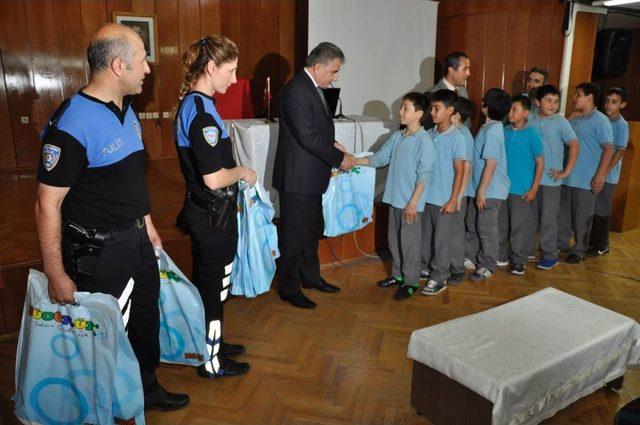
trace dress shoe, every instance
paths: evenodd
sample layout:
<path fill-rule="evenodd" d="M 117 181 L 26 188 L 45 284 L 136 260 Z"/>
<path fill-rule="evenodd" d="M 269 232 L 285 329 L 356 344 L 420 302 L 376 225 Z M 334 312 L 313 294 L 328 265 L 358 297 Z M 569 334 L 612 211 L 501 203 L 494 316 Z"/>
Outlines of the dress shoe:
<path fill-rule="evenodd" d="M 250 370 L 250 365 L 245 362 L 238 362 L 232 359 L 227 358 L 223 356 L 220 356 L 220 366 L 217 372 L 214 373 L 207 371 L 206 366 L 202 365 L 197 368 L 197 372 L 200 377 L 205 378 L 216 378 L 226 376 L 233 376 L 242 375 L 246 373 Z"/>
<path fill-rule="evenodd" d="M 281 299 L 288 302 L 296 307 L 302 308 L 311 309 L 316 307 L 316 303 L 301 293 L 285 296 L 281 296 Z"/>
<path fill-rule="evenodd" d="M 246 350 L 244 346 L 239 344 L 230 344 L 223 342 L 222 341 L 220 351 L 223 356 L 231 356 L 245 354 Z"/>
<path fill-rule="evenodd" d="M 581 262 L 585 261 L 585 257 L 583 256 L 578 255 L 574 253 L 571 253 L 565 260 L 566 263 L 573 264 L 577 264 Z"/>
<path fill-rule="evenodd" d="M 145 393 L 144 398 L 144 408 L 153 410 L 170 411 L 177 410 L 186 407 L 189 403 L 189 396 L 186 394 L 180 394 L 168 392 L 161 386 L 158 385 L 156 389 L 149 393 Z"/>
<path fill-rule="evenodd" d="M 301 282 L 302 287 L 310 289 L 316 289 L 322 292 L 333 293 L 340 292 L 341 290 L 340 288 L 327 282 L 323 278 L 321 280 L 315 283 L 311 283 L 304 281 Z"/>

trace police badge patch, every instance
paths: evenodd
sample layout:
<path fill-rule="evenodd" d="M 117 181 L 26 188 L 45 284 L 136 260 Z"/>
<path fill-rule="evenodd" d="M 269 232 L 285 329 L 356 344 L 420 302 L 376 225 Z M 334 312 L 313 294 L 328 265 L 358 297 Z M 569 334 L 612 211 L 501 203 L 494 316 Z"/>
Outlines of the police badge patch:
<path fill-rule="evenodd" d="M 59 160 L 61 153 L 61 148 L 54 145 L 49 144 L 45 144 L 42 151 L 44 168 L 48 171 L 51 171 L 57 164 Z"/>
<path fill-rule="evenodd" d="M 217 127 L 213 126 L 209 126 L 202 129 L 203 135 L 207 143 L 213 147 L 215 147 L 218 141 L 219 135 L 219 131 Z"/>

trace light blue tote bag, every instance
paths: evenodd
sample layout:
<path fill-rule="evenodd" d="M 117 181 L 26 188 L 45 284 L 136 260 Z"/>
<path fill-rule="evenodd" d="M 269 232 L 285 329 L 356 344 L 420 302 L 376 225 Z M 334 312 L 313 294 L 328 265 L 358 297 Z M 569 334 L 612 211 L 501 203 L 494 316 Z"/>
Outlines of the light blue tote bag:
<path fill-rule="evenodd" d="M 18 345 L 15 374 L 16 392 L 13 398 L 15 405 L 14 415 L 24 424 L 45 424 L 50 425 L 71 424 L 144 424 L 144 401 L 139 366 L 126 334 L 117 300 L 108 294 L 80 292 L 75 294 L 76 304 L 63 306 L 51 302 L 48 295 L 46 275 L 35 270 L 30 270 Z"/>
<path fill-rule="evenodd" d="M 328 187 L 322 198 L 322 203 L 324 223 L 324 235 L 330 237 L 338 236 L 361 229 L 373 221 L 373 204 L 375 185 L 375 169 L 371 167 L 356 166 L 347 171 L 333 169 Z"/>
<path fill-rule="evenodd" d="M 161 362 L 197 366 L 203 364 L 207 354 L 205 335 L 205 328 L 204 307 L 198 290 L 179 269 L 164 250 L 156 250 L 160 275 L 160 296 L 159 300 L 160 320 L 160 358 Z"/>
<path fill-rule="evenodd" d="M 232 284 L 231 293 L 235 295 L 253 297 L 269 291 L 276 269 L 275 261 L 279 256 L 277 232 L 276 227 L 272 222 L 275 212 L 268 193 L 258 180 L 252 188 L 241 182 L 240 187 L 241 192 L 238 198 L 238 244 L 231 275 Z"/>

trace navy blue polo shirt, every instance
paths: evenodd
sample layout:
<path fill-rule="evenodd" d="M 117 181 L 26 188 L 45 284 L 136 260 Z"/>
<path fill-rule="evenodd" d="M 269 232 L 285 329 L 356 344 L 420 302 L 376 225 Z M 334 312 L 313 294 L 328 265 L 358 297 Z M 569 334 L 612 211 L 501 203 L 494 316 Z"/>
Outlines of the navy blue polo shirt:
<path fill-rule="evenodd" d="M 237 167 L 232 152 L 232 147 L 229 135 L 223 122 L 215 107 L 213 98 L 196 90 L 186 94 L 179 107 L 174 124 L 175 138 L 178 156 L 183 174 L 186 182 L 187 190 L 197 193 L 204 191 L 206 187 L 202 176 L 218 171 L 223 168 L 230 169 Z"/>
<path fill-rule="evenodd" d="M 124 97 L 122 111 L 112 102 L 107 103 L 78 91 L 54 115 L 58 119 L 48 123 L 41 133 L 42 146 L 38 174 L 38 181 L 50 186 L 71 188 L 62 203 L 62 216 L 86 227 L 105 227 L 109 228 L 126 226 L 149 213 L 150 207 L 144 172 L 145 156 L 141 133 L 141 127 L 128 97 Z"/>

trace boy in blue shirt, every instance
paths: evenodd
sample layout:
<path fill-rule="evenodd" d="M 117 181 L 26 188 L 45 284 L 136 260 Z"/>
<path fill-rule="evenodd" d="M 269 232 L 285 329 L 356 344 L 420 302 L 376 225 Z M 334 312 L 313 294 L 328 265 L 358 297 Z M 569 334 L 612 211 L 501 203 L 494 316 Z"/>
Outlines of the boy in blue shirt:
<path fill-rule="evenodd" d="M 465 150 L 464 173 L 456 210 L 452 215 L 452 221 L 451 242 L 449 251 L 451 259 L 450 276 L 448 280 L 448 285 L 456 285 L 463 282 L 465 275 L 465 256 L 466 234 L 465 218 L 467 210 L 468 198 L 471 194 L 472 155 L 473 151 L 474 139 L 469 129 L 465 124 L 467 120 L 471 115 L 472 104 L 468 99 L 458 96 L 454 104 L 454 113 L 451 117 L 451 122 L 458 130 L 462 135 L 465 141 Z"/>
<path fill-rule="evenodd" d="M 566 259 L 567 263 L 574 264 L 584 261 L 588 247 L 592 216 L 594 211 L 596 196 L 603 188 L 607 174 L 608 167 L 613 155 L 613 131 L 609 119 L 602 113 L 597 110 L 596 106 L 599 102 L 600 90 L 596 84 L 589 82 L 578 84 L 573 98 L 574 108 L 578 115 L 570 121 L 579 141 L 580 147 L 575 167 L 570 175 L 564 180 L 561 197 L 558 245 L 559 249 L 568 249 L 570 239 L 573 232 L 575 243 Z"/>
<path fill-rule="evenodd" d="M 527 260 L 527 251 L 530 239 L 535 238 L 536 228 L 532 225 L 536 212 L 535 200 L 544 168 L 544 160 L 542 142 L 538 130 L 528 124 L 528 118 L 531 107 L 531 101 L 527 96 L 518 95 L 513 98 L 513 102 L 508 117 L 509 124 L 504 128 L 505 138 L 505 147 L 507 158 L 507 171 L 510 182 L 509 194 L 505 205 L 501 208 L 499 216 L 500 258 L 511 258 L 511 274 L 521 275 L 525 274 L 525 264 Z"/>
<path fill-rule="evenodd" d="M 536 200 L 538 212 L 534 217 L 534 228 L 539 228 L 540 249 L 542 255 L 537 265 L 539 269 L 548 270 L 556 266 L 558 262 L 558 217 L 560 206 L 562 180 L 570 174 L 574 167 L 578 156 L 579 148 L 577 137 L 568 120 L 557 113 L 560 105 L 560 92 L 555 86 L 547 84 L 536 89 L 536 102 L 538 106 L 538 113 L 530 115 L 529 123 L 539 131 L 542 136 L 545 166 Z M 536 253 L 537 241 L 535 233 L 529 249 L 530 256 Z"/>
<path fill-rule="evenodd" d="M 449 251 L 453 234 L 453 215 L 457 210 L 464 171 L 464 163 L 466 158 L 464 137 L 451 122 L 451 117 L 454 112 L 454 106 L 457 96 L 453 91 L 442 89 L 431 94 L 430 103 L 431 108 L 430 117 L 435 126 L 427 132 L 433 142 L 436 152 L 436 160 L 433 170 L 425 188 L 426 195 L 425 199 L 426 203 L 422 221 L 422 255 L 423 265 L 429 265 L 430 277 L 421 293 L 425 295 L 435 295 L 445 290 L 450 273 L 451 260 Z"/>
<path fill-rule="evenodd" d="M 498 231 L 498 217 L 501 201 L 507 199 L 510 183 L 507 174 L 506 154 L 504 144 L 504 134 L 502 121 L 511 109 L 511 97 L 501 89 L 493 88 L 486 92 L 482 101 L 482 111 L 486 118 L 486 122 L 480 129 L 475 139 L 473 153 L 472 187 L 474 202 L 469 202 L 466 219 L 467 231 L 467 257 L 477 264 L 477 268 L 471 276 L 472 281 L 481 281 L 490 278 L 495 270 L 499 250 Z"/>
<path fill-rule="evenodd" d="M 611 123 L 613 131 L 613 141 L 615 152 L 607 170 L 607 177 L 602 191 L 597 195 L 590 238 L 590 248 L 587 253 L 588 256 L 594 256 L 603 255 L 609 252 L 609 229 L 613 195 L 619 179 L 623 154 L 627 146 L 629 138 L 629 126 L 620 113 L 621 109 L 625 108 L 627 99 L 625 89 L 618 87 L 607 89 L 604 105 L 604 110 Z"/>
<path fill-rule="evenodd" d="M 424 209 L 425 203 L 424 188 L 429 179 L 436 155 L 433 142 L 422 125 L 427 109 L 427 102 L 425 96 L 415 91 L 404 95 L 399 115 L 401 124 L 406 127 L 394 133 L 378 152 L 365 158 L 356 158 L 356 164 L 375 167 L 390 165 L 382 201 L 389 204 L 388 242 L 392 257 L 392 275 L 378 282 L 379 287 L 399 286 L 394 298 L 400 300 L 410 297 L 419 287 L 419 279 L 421 255 L 421 213 Z"/>

